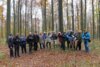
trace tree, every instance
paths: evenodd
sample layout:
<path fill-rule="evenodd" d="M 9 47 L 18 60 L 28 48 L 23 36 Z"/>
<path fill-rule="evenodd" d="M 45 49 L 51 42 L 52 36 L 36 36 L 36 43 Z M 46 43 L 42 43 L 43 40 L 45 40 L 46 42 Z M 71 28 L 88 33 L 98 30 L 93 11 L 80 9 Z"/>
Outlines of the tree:
<path fill-rule="evenodd" d="M 10 32 L 10 28 L 11 18 L 11 7 L 10 6 L 11 0 L 7 0 L 7 16 L 6 29 L 6 36 L 7 38 Z"/>
<path fill-rule="evenodd" d="M 51 0 L 51 7 L 52 19 L 52 31 L 54 31 L 54 5 L 53 0 Z"/>
<path fill-rule="evenodd" d="M 81 22 L 81 29 L 83 32 L 83 1 L 81 0 L 80 4 L 81 8 L 81 12 L 80 16 L 81 14 L 81 20 L 80 18 Z"/>
<path fill-rule="evenodd" d="M 87 21 L 86 11 L 87 9 L 87 0 L 85 0 L 85 6 L 84 17 L 84 29 L 86 29 Z"/>
<path fill-rule="evenodd" d="M 95 36 L 95 26 L 94 15 L 94 0 L 92 0 L 92 17 L 93 21 L 92 19 L 93 25 L 93 40 L 95 38 L 94 34 Z"/>
<path fill-rule="evenodd" d="M 98 2 L 98 5 L 99 13 L 99 17 L 98 28 L 99 38 L 100 40 L 100 0 Z"/>
<path fill-rule="evenodd" d="M 59 31 L 62 32 L 63 32 L 63 16 L 62 3 L 63 1 L 62 0 L 58 0 L 58 8 L 59 20 Z"/>
<path fill-rule="evenodd" d="M 72 5 L 71 3 L 72 7 L 72 29 L 74 32 L 74 9 L 73 4 L 74 6 L 73 0 L 72 1 Z"/>

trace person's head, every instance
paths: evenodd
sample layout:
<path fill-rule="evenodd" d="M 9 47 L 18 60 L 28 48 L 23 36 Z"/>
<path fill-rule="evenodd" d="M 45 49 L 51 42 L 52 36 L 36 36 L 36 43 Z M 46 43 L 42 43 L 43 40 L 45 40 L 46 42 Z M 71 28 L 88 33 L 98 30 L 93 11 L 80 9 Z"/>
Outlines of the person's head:
<path fill-rule="evenodd" d="M 37 31 L 35 31 L 34 35 L 38 34 L 37 33 Z"/>
<path fill-rule="evenodd" d="M 83 31 L 84 33 L 88 32 L 85 28 Z"/>
<path fill-rule="evenodd" d="M 12 36 L 14 34 L 10 33 L 9 36 Z"/>
<path fill-rule="evenodd" d="M 77 31 L 80 33 L 82 33 L 82 31 L 80 30 Z"/>
<path fill-rule="evenodd" d="M 73 35 L 75 33 L 72 31 L 71 30 L 70 35 Z"/>
<path fill-rule="evenodd" d="M 32 32 L 29 32 L 29 35 L 32 35 Z"/>
<path fill-rule="evenodd" d="M 16 36 L 19 36 L 19 33 L 16 33 Z"/>

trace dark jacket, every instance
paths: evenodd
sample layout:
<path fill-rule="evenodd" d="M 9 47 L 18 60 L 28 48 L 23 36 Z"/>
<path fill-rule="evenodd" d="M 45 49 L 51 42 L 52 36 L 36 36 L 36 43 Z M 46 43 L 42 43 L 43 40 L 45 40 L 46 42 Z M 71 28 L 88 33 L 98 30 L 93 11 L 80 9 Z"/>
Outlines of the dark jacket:
<path fill-rule="evenodd" d="M 39 42 L 39 36 L 37 35 L 33 35 L 34 41 L 35 42 Z"/>
<path fill-rule="evenodd" d="M 34 40 L 33 35 L 28 35 L 27 39 L 27 43 L 30 44 L 32 44 Z"/>
<path fill-rule="evenodd" d="M 14 39 L 14 44 L 15 46 L 19 46 L 20 44 L 20 40 L 19 36 L 15 36 Z"/>
<path fill-rule="evenodd" d="M 9 48 L 13 47 L 13 36 L 8 36 L 8 41 L 7 39 L 8 45 Z"/>

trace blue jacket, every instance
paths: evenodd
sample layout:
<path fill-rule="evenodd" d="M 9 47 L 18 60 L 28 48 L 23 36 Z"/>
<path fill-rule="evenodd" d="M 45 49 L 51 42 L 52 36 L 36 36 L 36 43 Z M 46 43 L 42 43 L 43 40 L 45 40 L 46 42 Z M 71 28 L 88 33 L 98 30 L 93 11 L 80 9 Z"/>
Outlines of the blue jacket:
<path fill-rule="evenodd" d="M 42 38 L 44 41 L 47 37 L 48 36 L 44 33 L 42 37 Z"/>
<path fill-rule="evenodd" d="M 82 33 L 82 38 L 86 44 L 87 43 L 88 43 L 90 39 L 90 33 L 88 32 L 84 33 Z"/>

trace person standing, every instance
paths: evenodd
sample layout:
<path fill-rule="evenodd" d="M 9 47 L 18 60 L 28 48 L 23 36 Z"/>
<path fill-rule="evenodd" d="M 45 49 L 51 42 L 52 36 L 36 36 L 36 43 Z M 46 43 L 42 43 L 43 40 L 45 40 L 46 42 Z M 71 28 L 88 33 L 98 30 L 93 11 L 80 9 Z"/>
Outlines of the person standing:
<path fill-rule="evenodd" d="M 18 32 L 14 38 L 14 45 L 15 53 L 15 57 L 20 57 L 19 52 L 20 44 L 20 40 Z"/>
<path fill-rule="evenodd" d="M 13 54 L 13 46 L 14 48 L 13 41 L 13 35 L 11 33 L 8 37 L 7 41 L 10 52 L 8 53 L 10 53 L 10 57 L 11 57 L 15 56 Z"/>
<path fill-rule="evenodd" d="M 21 41 L 19 42 L 22 44 L 20 44 L 22 52 L 22 53 L 26 53 L 26 38 L 23 34 L 20 38 Z"/>
<path fill-rule="evenodd" d="M 81 50 L 81 46 L 82 40 L 82 32 L 80 30 L 78 33 L 77 31 L 76 39 L 77 43 L 76 48 L 76 50 Z"/>
<path fill-rule="evenodd" d="M 39 36 L 36 31 L 33 36 L 34 40 L 34 49 L 36 52 L 38 48 Z"/>
<path fill-rule="evenodd" d="M 89 42 L 91 41 L 90 38 L 90 33 L 88 31 L 84 30 L 84 32 L 82 34 L 82 38 L 84 41 L 85 51 L 88 52 L 89 52 L 90 48 L 89 50 Z"/>
<path fill-rule="evenodd" d="M 54 32 L 52 32 L 51 40 L 52 40 L 54 48 L 56 47 L 56 44 L 55 43 L 57 39 L 57 34 Z"/>
<path fill-rule="evenodd" d="M 29 45 L 29 53 L 32 53 L 32 48 L 34 39 L 32 34 L 31 31 L 27 37 L 27 42 Z"/>
<path fill-rule="evenodd" d="M 43 41 L 43 48 L 45 48 L 46 37 L 47 37 L 46 33 L 44 32 L 42 37 Z"/>
<path fill-rule="evenodd" d="M 48 44 L 50 49 L 51 47 L 51 34 L 49 32 L 48 35 L 46 39 L 46 45 L 48 49 Z"/>
<path fill-rule="evenodd" d="M 39 38 L 40 49 L 42 49 L 43 48 L 43 44 L 42 33 L 40 33 Z"/>

